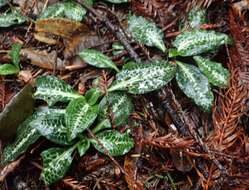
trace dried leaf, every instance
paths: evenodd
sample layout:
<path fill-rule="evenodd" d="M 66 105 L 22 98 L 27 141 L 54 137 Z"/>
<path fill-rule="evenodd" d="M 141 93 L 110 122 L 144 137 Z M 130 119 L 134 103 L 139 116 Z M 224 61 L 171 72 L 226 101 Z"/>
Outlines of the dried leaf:
<path fill-rule="evenodd" d="M 70 141 L 74 139 L 75 138 L 86 129 L 91 126 L 91 125 L 95 120 L 98 114 L 98 105 L 92 106 L 88 104 L 83 96 L 81 97 L 71 101 L 67 107 L 66 110 L 66 123 L 68 130 L 67 134 L 68 136 L 68 140 Z"/>
<path fill-rule="evenodd" d="M 119 156 L 123 155 L 127 153 L 133 148 L 134 144 L 134 140 L 130 137 L 129 132 L 127 132 L 123 134 L 118 132 L 119 131 L 111 130 L 107 130 L 97 134 L 96 137 L 108 152 L 111 156 Z M 95 139 L 91 139 L 91 142 L 96 149 L 102 153 L 105 153 L 105 151 L 102 147 L 102 146 L 98 144 L 98 143 Z"/>
<path fill-rule="evenodd" d="M 45 51 L 36 50 L 30 49 L 22 49 L 20 53 L 22 57 L 23 57 L 30 60 L 31 62 L 31 64 L 35 65 L 41 68 L 52 70 L 55 68 L 57 70 L 65 70 L 65 62 L 66 61 L 62 60 L 56 56 L 56 52 L 54 51 L 52 51 L 49 53 Z M 56 62 L 56 67 L 55 65 Z"/>
<path fill-rule="evenodd" d="M 123 68 L 120 73 L 119 72 L 116 76 L 116 80 L 108 90 L 109 92 L 119 90 L 127 90 L 129 93 L 134 94 L 142 94 L 150 92 L 161 88 L 167 84 L 174 77 L 176 70 L 176 65 L 167 63 L 166 61 L 161 60 L 157 60 L 147 64 L 137 64 L 132 62 L 127 64 L 123 66 Z"/>
<path fill-rule="evenodd" d="M 226 88 L 228 86 L 229 80 L 229 71 L 225 68 L 219 63 L 211 61 L 200 56 L 194 56 L 194 60 L 197 62 L 198 66 L 203 74 L 208 78 L 208 80 L 212 85 L 217 86 L 222 88 Z"/>
<path fill-rule="evenodd" d="M 197 67 L 177 61 L 178 69 L 177 73 L 176 74 L 176 79 L 179 86 L 186 95 L 190 98 L 194 100 L 194 102 L 204 110 L 210 112 L 213 103 L 214 97 L 211 90 L 209 85 L 208 80 L 200 71 Z"/>
<path fill-rule="evenodd" d="M 163 31 L 156 26 L 156 24 L 140 16 L 139 17 L 134 15 L 128 18 L 128 31 L 130 32 L 134 39 L 138 41 L 139 43 L 144 44 L 148 46 L 154 46 L 164 52 L 166 51 L 166 48 L 164 44 L 163 37 Z"/>
<path fill-rule="evenodd" d="M 73 21 L 68 19 L 58 18 L 52 18 L 48 19 L 42 19 L 37 21 L 35 25 L 35 31 L 39 33 L 47 33 L 56 35 L 61 36 L 66 38 L 70 38 L 74 32 L 79 31 L 84 26 L 79 22 Z"/>
<path fill-rule="evenodd" d="M 2 113 L 0 115 L 0 138 L 6 139 L 11 137 L 16 134 L 16 130 L 19 125 L 29 116 L 33 113 L 34 107 L 34 103 L 35 101 L 33 97 L 33 89 L 31 85 L 26 85 L 20 92 L 16 94 L 6 106 Z"/>
<path fill-rule="evenodd" d="M 44 100 L 51 106 L 55 104 L 57 102 L 67 102 L 73 99 L 75 99 L 81 97 L 83 97 L 75 91 L 74 90 L 73 88 L 62 80 L 59 79 L 53 76 L 41 76 L 36 79 L 36 85 L 37 89 L 34 95 L 36 99 L 40 99 Z"/>

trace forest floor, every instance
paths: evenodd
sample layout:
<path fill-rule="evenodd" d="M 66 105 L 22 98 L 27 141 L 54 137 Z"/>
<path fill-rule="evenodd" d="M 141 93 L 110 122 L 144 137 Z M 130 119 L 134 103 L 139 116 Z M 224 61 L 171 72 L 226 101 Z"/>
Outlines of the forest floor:
<path fill-rule="evenodd" d="M 61 7 L 57 6 L 49 12 L 49 8 L 60 2 L 56 0 L 16 0 L 8 1 L 0 0 L 0 149 L 2 160 L 9 160 L 0 166 L 0 190 L 13 190 L 108 189 L 154 190 L 169 189 L 195 190 L 202 189 L 249 189 L 249 139 L 248 131 L 249 70 L 249 0 L 237 0 L 136 0 L 74 1 L 81 9 L 77 10 L 68 6 L 63 12 Z M 33 134 L 33 129 L 26 127 L 26 132 L 20 132 L 25 124 L 20 125 L 36 110 L 41 107 L 48 107 L 69 111 L 77 111 L 87 104 L 92 108 L 99 102 L 100 96 L 111 102 L 108 89 L 119 80 L 128 80 L 129 70 L 121 67 L 130 61 L 150 66 L 154 59 L 169 61 L 169 65 L 177 74 L 166 80 L 170 73 L 159 75 L 167 69 L 159 67 L 159 71 L 152 67 L 148 71 L 143 67 L 145 73 L 135 73 L 142 78 L 141 84 L 132 83 L 124 88 L 128 95 L 120 95 L 117 99 L 113 99 L 116 103 L 107 108 L 109 126 L 101 125 L 99 129 L 89 127 L 98 124 L 99 120 L 88 121 L 93 110 L 89 110 L 80 116 L 91 123 L 76 138 L 69 135 L 73 139 L 82 139 L 83 133 L 87 144 L 82 143 L 77 153 L 75 148 L 68 158 L 60 160 L 65 154 L 59 154 L 68 144 L 60 140 L 64 134 L 49 134 L 50 127 L 40 114 L 40 123 L 36 123 L 38 132 Z M 197 19 L 197 29 L 205 32 L 216 31 L 218 40 L 218 34 L 225 38 L 210 51 L 197 54 L 222 64 L 206 77 L 193 69 L 197 67 L 195 54 L 175 52 L 184 42 L 175 43 L 178 36 L 192 30 L 188 14 L 193 10 L 203 10 L 207 21 L 198 20 L 198 13 L 193 11 L 193 17 Z M 83 96 L 92 103 L 80 102 L 76 105 L 70 104 L 73 109 L 66 108 L 66 96 L 62 97 L 60 89 L 54 94 L 60 85 L 77 94 Z M 218 41 L 193 34 L 192 40 L 184 43 L 192 43 L 194 52 L 200 51 L 200 43 L 206 43 L 207 48 Z M 129 23 L 128 18 L 132 15 L 141 16 L 149 22 L 141 21 L 130 34 L 127 29 Z M 218 79 L 213 82 L 209 77 L 228 77 L 225 85 L 213 85 Z M 113 135 L 107 142 L 98 135 L 107 128 Z M 53 147 L 59 147 L 58 155 L 40 155 Z M 90 100 L 88 96 L 89 89 L 99 89 L 97 98 L 91 94 Z M 87 49 L 98 50 L 88 59 L 89 54 L 80 53 Z M 57 116 L 55 128 L 65 124 Z M 151 26 L 152 34 L 145 34 L 146 28 Z M 69 124 L 77 130 L 80 126 L 74 126 L 77 121 Z M 232 43 L 224 42 L 228 36 Z M 126 140 L 122 135 L 130 133 Z M 38 77 L 42 77 L 40 83 L 36 82 Z M 181 76 L 180 69 L 186 74 Z M 55 78 L 46 78 L 46 76 L 55 76 Z M 139 31 L 139 26 L 146 26 Z M 9 65 L 3 69 L 4 63 Z M 122 103 L 122 97 L 127 101 Z M 178 71 L 174 70 L 176 64 Z M 185 65 L 196 65 L 191 67 Z M 53 86 L 53 82 L 58 86 Z"/>

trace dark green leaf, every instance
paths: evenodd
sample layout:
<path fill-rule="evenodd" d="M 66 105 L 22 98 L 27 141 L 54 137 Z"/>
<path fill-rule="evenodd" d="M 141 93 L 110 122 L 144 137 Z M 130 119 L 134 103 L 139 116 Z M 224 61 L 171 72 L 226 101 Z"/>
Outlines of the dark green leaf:
<path fill-rule="evenodd" d="M 26 85 L 22 90 L 15 95 L 5 107 L 3 111 L 0 115 L 0 138 L 5 140 L 9 138 L 14 136 L 16 134 L 16 130 L 20 124 L 32 114 L 34 110 L 34 105 L 35 101 L 33 97 L 33 89 L 31 85 Z"/>
<path fill-rule="evenodd" d="M 81 133 L 86 129 L 91 126 L 91 125 L 95 120 L 98 114 L 98 105 L 92 106 L 87 103 L 84 97 L 82 97 L 71 101 L 66 109 L 66 123 L 68 130 L 67 134 L 68 136 L 69 141 L 70 141 L 78 136 L 77 135 Z"/>
<path fill-rule="evenodd" d="M 165 52 L 166 50 L 163 39 L 163 31 L 156 26 L 156 24 L 148 20 L 141 16 L 137 16 L 133 15 L 134 16 L 129 16 L 128 21 L 128 30 L 131 34 L 133 38 L 139 42 L 139 43 L 144 44 L 148 46 L 156 47 L 162 51 Z"/>
<path fill-rule="evenodd" d="M 6 146 L 3 153 L 3 158 L 2 162 L 9 162 L 14 160 L 17 158 L 27 150 L 29 146 L 35 142 L 41 136 L 37 130 L 31 126 L 32 121 L 33 121 L 38 118 L 43 116 L 43 115 L 47 113 L 47 109 L 43 110 L 40 110 L 36 112 L 22 123 L 18 128 L 17 132 L 17 136 L 14 142 L 13 143 Z"/>
<path fill-rule="evenodd" d="M 134 106 L 131 99 L 126 93 L 122 92 L 111 92 L 101 100 L 100 107 L 100 116 L 101 120 L 105 119 L 106 118 L 112 118 L 112 122 L 115 126 L 119 126 L 124 125 L 128 123 L 128 119 L 130 115 L 134 110 Z"/>
<path fill-rule="evenodd" d="M 96 137 L 105 148 L 111 156 L 120 156 L 125 154 L 129 152 L 134 146 L 134 141 L 130 136 L 128 132 L 122 134 L 117 131 L 113 130 L 107 130 L 97 134 Z M 91 141 L 95 148 L 102 153 L 105 153 L 105 150 L 101 147 L 103 146 L 99 145 L 97 141 L 93 139 L 91 139 Z"/>
<path fill-rule="evenodd" d="M 0 14 L 0 27 L 9 27 L 13 25 L 20 24 L 24 23 L 26 20 L 26 18 L 20 14 L 18 10 L 13 9 L 13 10 L 7 12 L 3 14 Z"/>
<path fill-rule="evenodd" d="M 10 64 L 2 64 L 4 65 L 0 65 L 0 75 L 10 75 L 17 74 L 19 72 L 19 68 L 14 65 Z"/>
<path fill-rule="evenodd" d="M 20 57 L 20 51 L 22 47 L 22 45 L 18 43 L 16 43 L 12 45 L 12 48 L 10 54 L 11 60 L 12 58 L 12 62 L 17 68 L 21 68 L 19 67 Z"/>
<path fill-rule="evenodd" d="M 198 28 L 203 24 L 207 23 L 206 16 L 206 10 L 198 8 L 194 8 L 189 12 L 188 17 L 189 24 L 191 28 Z"/>
<path fill-rule="evenodd" d="M 167 63 L 167 62 L 162 60 L 158 60 L 151 63 L 145 64 L 127 63 L 129 64 L 124 65 L 124 66 L 121 72 L 116 75 L 116 80 L 112 86 L 108 89 L 109 92 L 117 90 L 126 90 L 130 93 L 135 94 L 144 94 L 161 88 L 167 84 L 174 77 L 176 70 L 176 65 Z"/>
<path fill-rule="evenodd" d="M 118 73 L 119 71 L 119 70 L 115 64 L 110 58 L 99 51 L 92 49 L 84 49 L 83 51 L 79 53 L 79 55 L 84 61 L 93 66 L 100 68 L 108 68 L 116 70 Z"/>
<path fill-rule="evenodd" d="M 70 143 L 67 138 L 67 128 L 65 122 L 65 110 L 57 109 L 48 109 L 46 113 L 41 116 L 30 123 L 31 126 L 39 131 L 40 134 L 45 137 L 49 140 L 55 143 L 65 145 L 69 145 Z"/>
<path fill-rule="evenodd" d="M 92 105 L 96 104 L 96 103 L 101 96 L 102 96 L 102 93 L 99 88 L 92 88 L 86 92 L 85 97 L 88 104 Z"/>
<path fill-rule="evenodd" d="M 207 77 L 209 81 L 212 85 L 217 86 L 222 88 L 226 88 L 228 86 L 229 78 L 229 71 L 225 68 L 219 63 L 211 61 L 200 56 L 195 56 L 194 58 L 198 65 L 198 66 L 203 74 Z"/>
<path fill-rule="evenodd" d="M 40 16 L 40 19 L 49 18 L 66 18 L 77 21 L 81 21 L 86 13 L 86 10 L 80 5 L 73 1 L 65 1 L 63 2 L 59 2 L 49 6 Z"/>
<path fill-rule="evenodd" d="M 178 70 L 176 74 L 176 79 L 179 86 L 188 97 L 194 100 L 194 102 L 204 110 L 206 111 L 210 111 L 213 103 L 214 97 L 211 90 L 209 85 L 208 80 L 201 72 L 198 68 L 192 65 L 184 64 L 186 63 L 177 62 L 178 68 Z"/>
<path fill-rule="evenodd" d="M 77 146 L 78 154 L 79 152 L 80 157 L 83 156 L 90 147 L 90 141 L 87 139 L 85 138 L 81 140 Z"/>
<path fill-rule="evenodd" d="M 220 45 L 229 44 L 231 43 L 231 39 L 225 34 L 216 32 L 214 31 L 200 30 L 195 30 L 191 31 L 188 31 L 184 32 L 176 37 L 175 42 L 174 40 L 173 45 L 177 50 L 181 56 L 186 56 L 197 55 L 203 53 L 212 51 L 217 49 Z"/>
<path fill-rule="evenodd" d="M 54 183 L 60 179 L 63 178 L 66 173 L 70 167 L 71 164 L 73 159 L 72 157 L 72 153 L 74 150 L 74 148 L 67 149 L 61 148 L 51 148 L 47 150 L 42 152 L 41 154 L 43 162 L 43 167 L 41 175 L 41 179 L 43 180 L 46 185 L 50 185 Z"/>
<path fill-rule="evenodd" d="M 104 129 L 108 129 L 112 128 L 111 121 L 110 123 L 109 119 L 105 119 L 101 121 L 100 121 L 92 131 L 94 133 L 96 133 Z"/>
<path fill-rule="evenodd" d="M 44 100 L 51 106 L 55 104 L 57 102 L 67 102 L 73 99 L 81 97 L 82 96 L 75 91 L 74 92 L 73 88 L 62 80 L 59 79 L 53 76 L 41 76 L 36 79 L 36 85 L 37 89 L 34 95 L 36 99 L 40 99 Z"/>

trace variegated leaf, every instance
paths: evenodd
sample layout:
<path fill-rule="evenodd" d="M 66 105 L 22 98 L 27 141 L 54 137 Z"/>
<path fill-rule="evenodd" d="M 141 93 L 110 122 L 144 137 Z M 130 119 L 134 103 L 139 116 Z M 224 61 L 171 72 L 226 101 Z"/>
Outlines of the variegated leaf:
<path fill-rule="evenodd" d="M 130 97 L 124 92 L 111 92 L 102 99 L 99 106 L 100 110 L 100 115 L 99 113 L 100 118 L 98 119 L 103 120 L 107 118 L 111 118 L 112 119 L 112 123 L 116 126 L 119 126 L 124 125 L 128 123 L 128 119 L 130 115 L 134 110 L 134 106 Z"/>
<path fill-rule="evenodd" d="M 171 81 L 175 74 L 176 70 L 176 65 L 168 63 L 162 60 L 158 60 L 147 64 L 137 64 L 132 62 L 125 65 L 124 66 L 120 73 L 119 72 L 116 76 L 116 80 L 111 86 L 108 90 L 109 92 L 119 90 L 127 90 L 129 93 L 134 94 L 144 94 L 161 88 L 166 85 L 169 81 Z"/>
<path fill-rule="evenodd" d="M 99 141 L 101 143 L 111 156 L 120 156 L 125 154 L 129 152 L 134 146 L 134 140 L 131 138 L 129 133 L 128 132 L 124 133 L 123 134 L 117 131 L 113 130 L 107 130 L 97 134 L 96 137 Z M 102 146 L 94 139 L 91 139 L 91 141 L 95 148 L 102 153 L 106 153 Z"/>
<path fill-rule="evenodd" d="M 41 76 L 36 79 L 36 85 L 37 89 L 34 95 L 36 99 L 40 99 L 44 100 L 51 106 L 55 104 L 57 102 L 67 102 L 73 99 L 81 97 L 82 96 L 75 91 L 74 91 L 72 87 L 63 81 L 53 76 Z"/>
<path fill-rule="evenodd" d="M 163 31 L 156 26 L 156 24 L 148 20 L 141 16 L 137 16 L 133 15 L 134 16 L 129 16 L 128 21 L 128 30 L 131 34 L 133 38 L 139 42 L 139 43 L 144 44 L 148 46 L 156 47 L 162 51 L 165 52 L 166 50 L 163 39 Z"/>
<path fill-rule="evenodd" d="M 83 156 L 90 147 L 90 141 L 86 138 L 82 139 L 77 145 L 77 149 L 80 156 L 80 157 Z"/>
<path fill-rule="evenodd" d="M 105 0 L 105 1 L 117 4 L 122 3 L 126 3 L 132 1 L 130 0 Z"/>
<path fill-rule="evenodd" d="M 193 8 L 188 14 L 188 21 L 191 28 L 198 28 L 203 24 L 207 23 L 206 15 L 206 11 L 205 9 L 197 8 Z"/>
<path fill-rule="evenodd" d="M 63 2 L 59 2 L 49 6 L 40 16 L 40 19 L 49 18 L 66 18 L 77 21 L 81 21 L 86 13 L 86 10 L 80 5 L 73 1 L 65 1 Z"/>
<path fill-rule="evenodd" d="M 13 64 L 18 68 L 19 68 L 20 56 L 20 51 L 22 47 L 22 45 L 18 43 L 14 43 L 16 44 L 13 44 L 11 49 L 10 56 Z"/>
<path fill-rule="evenodd" d="M 208 79 L 208 80 L 212 85 L 217 86 L 222 88 L 226 88 L 228 85 L 229 79 L 229 75 L 230 75 L 228 70 L 222 66 L 222 64 L 215 62 L 209 60 L 200 56 L 194 56 L 194 60 L 197 62 L 198 66 L 201 71 Z"/>
<path fill-rule="evenodd" d="M 175 42 L 174 40 L 173 45 L 177 50 L 181 56 L 190 56 L 212 51 L 217 49 L 220 45 L 229 44 L 231 43 L 231 39 L 226 34 L 220 33 L 214 31 L 200 30 L 195 30 L 191 31 L 188 31 L 184 32 L 176 37 Z"/>
<path fill-rule="evenodd" d="M 201 72 L 197 67 L 177 61 L 178 69 L 177 73 L 176 74 L 176 79 L 179 86 L 182 90 L 189 98 L 193 99 L 196 104 L 206 111 L 211 111 L 211 108 L 213 103 L 214 97 L 211 90 L 209 85 L 208 80 Z"/>
<path fill-rule="evenodd" d="M 26 20 L 27 19 L 23 16 L 22 16 L 18 10 L 13 9 L 13 10 L 6 12 L 7 13 L 0 14 L 0 27 L 10 27 L 10 26 L 24 23 Z"/>
<path fill-rule="evenodd" d="M 93 66 L 100 68 L 108 68 L 116 70 L 118 73 L 119 71 L 119 70 L 115 64 L 110 58 L 99 51 L 92 49 L 84 49 L 83 51 L 79 53 L 79 55 L 84 61 Z"/>
<path fill-rule="evenodd" d="M 3 152 L 2 161 L 2 162 L 6 163 L 7 162 L 13 161 L 16 159 L 27 150 L 30 145 L 32 144 L 41 136 L 37 130 L 31 126 L 32 121 L 33 121 L 38 118 L 43 116 L 43 115 L 47 113 L 48 110 L 46 109 L 44 110 L 40 110 L 36 112 L 31 116 L 28 118 L 21 124 L 20 125 L 17 130 L 17 135 L 15 140 L 13 143 L 6 146 Z"/>
<path fill-rule="evenodd" d="M 46 113 L 32 121 L 30 124 L 32 127 L 38 130 L 40 134 L 49 140 L 55 143 L 63 145 L 67 145 L 71 144 L 69 140 L 68 142 L 67 135 L 67 127 L 65 123 L 65 110 L 57 109 L 49 109 Z"/>
<path fill-rule="evenodd" d="M 50 185 L 54 183 L 60 179 L 63 178 L 66 173 L 70 167 L 71 164 L 73 159 L 72 156 L 72 154 L 74 150 L 74 148 L 67 149 L 63 148 L 51 148 L 47 150 L 42 152 L 41 154 L 43 162 L 43 167 L 41 175 L 41 179 L 43 180 L 46 185 Z"/>
<path fill-rule="evenodd" d="M 92 106 L 87 103 L 84 97 L 82 97 L 71 101 L 66 109 L 66 123 L 68 130 L 67 134 L 68 138 L 69 142 L 70 141 L 75 138 L 86 129 L 91 126 L 91 125 L 95 120 L 98 114 L 98 105 Z"/>
<path fill-rule="evenodd" d="M 96 103 L 101 96 L 102 96 L 102 93 L 99 88 L 92 88 L 86 92 L 85 97 L 88 104 L 92 105 L 96 104 Z"/>

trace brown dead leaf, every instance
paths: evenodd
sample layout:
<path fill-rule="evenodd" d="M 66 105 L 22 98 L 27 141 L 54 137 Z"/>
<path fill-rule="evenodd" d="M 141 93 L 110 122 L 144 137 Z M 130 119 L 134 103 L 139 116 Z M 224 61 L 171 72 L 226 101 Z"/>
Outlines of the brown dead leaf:
<path fill-rule="evenodd" d="M 65 70 L 65 62 L 66 61 L 62 60 L 56 56 L 56 52 L 54 51 L 53 51 L 49 53 L 45 51 L 42 51 L 30 49 L 22 49 L 20 53 L 23 57 L 31 61 L 31 64 L 46 69 L 53 70 L 55 66 L 56 71 L 57 70 Z M 56 68 L 55 65 L 55 61 L 56 63 Z"/>
<path fill-rule="evenodd" d="M 108 46 L 107 39 L 103 38 L 101 38 L 94 32 L 86 31 L 86 32 L 78 34 L 73 35 L 70 39 L 66 41 L 66 48 L 64 51 L 64 57 L 67 58 L 71 57 L 75 55 L 84 49 L 88 48 L 99 47 L 101 46 L 102 49 L 100 50 L 105 50 L 107 47 Z"/>
<path fill-rule="evenodd" d="M 23 160 L 24 156 L 25 155 L 21 156 L 18 160 L 14 161 L 2 168 L 0 168 L 0 182 L 3 182 L 5 178 L 6 178 L 8 174 L 12 172 L 19 166 L 21 161 Z"/>
<path fill-rule="evenodd" d="M 47 19 L 43 19 L 36 21 L 35 27 L 35 31 L 38 33 L 47 33 L 57 35 L 62 37 L 69 38 L 73 35 L 72 34 L 76 32 L 77 31 L 81 31 L 79 32 L 86 30 L 87 26 L 79 22 L 73 21 L 68 19 L 60 18 L 51 18 Z"/>

